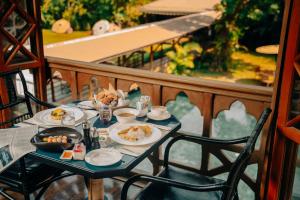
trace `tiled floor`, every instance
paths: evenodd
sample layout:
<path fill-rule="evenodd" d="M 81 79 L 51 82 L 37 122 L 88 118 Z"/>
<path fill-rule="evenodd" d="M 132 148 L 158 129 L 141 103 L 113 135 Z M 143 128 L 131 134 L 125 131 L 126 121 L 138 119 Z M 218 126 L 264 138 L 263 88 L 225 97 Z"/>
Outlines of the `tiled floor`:
<path fill-rule="evenodd" d="M 81 200 L 86 199 L 87 195 L 87 190 L 82 176 L 73 176 L 71 177 L 65 178 L 54 183 L 50 186 L 42 198 L 42 200 Z M 105 193 L 108 200 L 119 200 L 120 198 L 120 192 L 122 188 L 123 183 L 120 181 L 115 180 L 111 179 L 104 179 L 105 185 Z M 133 199 L 135 195 L 140 189 L 137 187 L 133 186 L 130 190 L 129 199 Z M 21 195 L 17 193 L 7 192 L 11 195 L 17 200 L 21 200 L 23 199 L 22 195 Z M 4 198 L 0 196 L 0 200 L 4 200 Z"/>

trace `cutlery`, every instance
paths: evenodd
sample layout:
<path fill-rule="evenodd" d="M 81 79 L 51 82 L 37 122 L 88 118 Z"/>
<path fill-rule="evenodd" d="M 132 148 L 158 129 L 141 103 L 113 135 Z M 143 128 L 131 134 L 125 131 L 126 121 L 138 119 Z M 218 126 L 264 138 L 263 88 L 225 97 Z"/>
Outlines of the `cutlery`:
<path fill-rule="evenodd" d="M 159 125 L 147 122 L 144 123 L 155 127 L 159 129 L 168 131 L 172 130 L 172 128 L 167 126 Z"/>
<path fill-rule="evenodd" d="M 137 156 L 135 157 L 139 156 L 139 153 L 136 152 L 132 150 L 122 147 L 118 148 L 118 149 L 121 153 L 133 156 Z"/>

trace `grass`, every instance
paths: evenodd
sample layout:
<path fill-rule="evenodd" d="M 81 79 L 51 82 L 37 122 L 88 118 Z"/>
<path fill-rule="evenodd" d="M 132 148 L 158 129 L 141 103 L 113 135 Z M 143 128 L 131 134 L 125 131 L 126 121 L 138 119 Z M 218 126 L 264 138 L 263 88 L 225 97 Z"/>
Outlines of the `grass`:
<path fill-rule="evenodd" d="M 43 29 L 42 34 L 43 32 L 43 39 L 44 45 L 50 44 L 53 43 L 61 42 L 78 38 L 89 36 L 91 35 L 91 32 L 89 31 L 74 31 L 73 33 L 69 34 L 63 34 L 55 33 L 50 30 Z"/>
<path fill-rule="evenodd" d="M 276 66 L 276 56 L 264 55 L 253 52 L 242 51 L 238 51 L 233 54 L 232 59 L 233 57 L 233 62 L 231 67 L 228 72 L 212 72 L 208 70 L 200 70 L 194 73 L 194 76 L 199 77 L 215 80 L 225 81 L 230 82 L 236 82 L 248 84 L 260 85 L 264 85 L 272 83 L 274 81 L 274 77 L 273 72 L 275 72 Z"/>

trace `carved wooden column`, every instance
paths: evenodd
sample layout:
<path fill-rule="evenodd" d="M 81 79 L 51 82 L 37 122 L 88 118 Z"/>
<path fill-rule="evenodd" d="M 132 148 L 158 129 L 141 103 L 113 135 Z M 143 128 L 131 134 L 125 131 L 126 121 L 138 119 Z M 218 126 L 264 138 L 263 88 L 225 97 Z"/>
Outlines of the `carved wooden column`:
<path fill-rule="evenodd" d="M 36 86 L 36 96 L 44 100 L 46 99 L 46 89 L 45 71 L 42 35 L 40 25 L 40 0 L 8 0 L 4 1 L 0 0 L 0 5 L 0 72 L 11 71 L 17 69 L 31 69 L 34 74 Z M 0 93 L 3 97 L 5 91 L 0 91 Z M 30 48 L 27 48 L 29 44 Z"/>

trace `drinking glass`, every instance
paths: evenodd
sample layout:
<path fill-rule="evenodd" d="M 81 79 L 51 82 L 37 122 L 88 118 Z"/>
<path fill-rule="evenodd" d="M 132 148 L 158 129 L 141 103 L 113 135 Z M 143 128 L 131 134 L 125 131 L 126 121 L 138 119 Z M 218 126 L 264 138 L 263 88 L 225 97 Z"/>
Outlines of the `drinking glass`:
<path fill-rule="evenodd" d="M 136 107 L 139 112 L 139 117 L 141 117 L 145 116 L 148 112 L 150 107 L 151 101 L 151 97 L 149 96 L 141 96 L 139 101 L 136 103 Z"/>
<path fill-rule="evenodd" d="M 111 122 L 112 114 L 112 110 L 110 106 L 104 105 L 100 107 L 99 112 L 99 117 L 101 122 L 106 125 L 109 124 L 110 120 Z"/>
<path fill-rule="evenodd" d="M 140 97 L 142 98 L 139 100 L 145 102 L 146 105 L 145 105 L 147 109 L 148 112 L 151 107 L 151 97 L 149 96 L 144 96 L 146 95 Z"/>
<path fill-rule="evenodd" d="M 63 126 L 74 128 L 75 128 L 75 116 L 73 111 L 66 111 L 66 114 L 62 117 L 61 124 Z"/>

